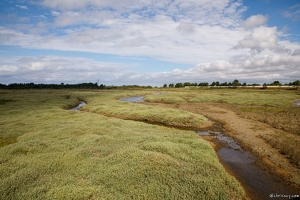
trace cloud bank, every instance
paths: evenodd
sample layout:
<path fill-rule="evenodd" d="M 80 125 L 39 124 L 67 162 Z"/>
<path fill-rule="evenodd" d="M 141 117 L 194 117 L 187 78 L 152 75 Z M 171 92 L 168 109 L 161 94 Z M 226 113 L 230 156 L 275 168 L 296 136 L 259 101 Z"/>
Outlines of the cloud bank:
<path fill-rule="evenodd" d="M 2 57 L 0 64 L 0 78 L 3 83 L 30 81 L 41 82 L 86 82 L 99 80 L 106 84 L 139 84 L 160 85 L 166 82 L 187 81 L 195 82 L 223 80 L 229 81 L 238 78 L 262 83 L 275 78 L 284 81 L 291 81 L 299 78 L 299 43 L 286 40 L 276 26 L 272 27 L 267 26 L 268 17 L 260 14 L 243 19 L 243 14 L 247 8 L 238 0 L 216 0 L 213 4 L 207 0 L 195 1 L 191 0 L 179 1 L 181 0 L 145 1 L 141 0 L 125 1 L 84 0 L 80 1 L 41 0 L 29 5 L 16 4 L 15 6 L 23 10 L 33 10 L 32 6 L 42 10 L 33 14 L 21 23 L 23 16 L 16 16 L 15 23 L 0 26 L 0 44 L 7 46 L 18 46 L 25 49 L 32 49 L 90 53 L 94 55 L 101 54 L 108 54 L 118 57 L 123 56 L 127 58 L 148 58 L 157 61 L 158 65 L 154 67 L 158 72 L 142 72 L 143 62 L 128 62 L 124 63 L 112 60 L 101 60 L 94 58 L 50 55 L 40 56 L 18 56 Z M 189 65 L 190 69 L 172 69 L 165 70 L 163 64 L 158 61 Z"/>

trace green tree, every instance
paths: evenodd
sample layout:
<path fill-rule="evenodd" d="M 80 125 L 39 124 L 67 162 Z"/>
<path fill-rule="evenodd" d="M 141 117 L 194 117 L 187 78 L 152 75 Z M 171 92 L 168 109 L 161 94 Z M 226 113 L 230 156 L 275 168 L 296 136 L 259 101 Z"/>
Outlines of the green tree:
<path fill-rule="evenodd" d="M 185 86 L 190 86 L 193 85 L 189 82 L 186 82 L 182 85 Z"/>
<path fill-rule="evenodd" d="M 183 85 L 180 81 L 180 83 L 176 83 L 175 86 L 177 88 L 183 87 Z"/>
<path fill-rule="evenodd" d="M 282 86 L 282 84 L 278 81 L 275 81 L 269 85 L 273 86 Z"/>
<path fill-rule="evenodd" d="M 232 86 L 235 87 L 240 86 L 239 80 L 235 79 L 232 83 Z"/>

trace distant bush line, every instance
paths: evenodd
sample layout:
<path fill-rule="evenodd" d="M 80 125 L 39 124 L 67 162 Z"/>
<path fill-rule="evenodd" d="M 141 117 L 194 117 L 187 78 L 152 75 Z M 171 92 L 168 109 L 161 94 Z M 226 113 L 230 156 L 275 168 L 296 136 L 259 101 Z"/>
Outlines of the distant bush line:
<path fill-rule="evenodd" d="M 130 85 L 116 86 L 105 86 L 104 84 L 92 83 L 66 84 L 63 83 L 59 84 L 42 84 L 44 83 L 36 84 L 32 82 L 30 83 L 13 83 L 6 85 L 0 83 L 0 89 L 135 89 L 142 88 L 140 89 L 150 88 L 154 88 L 151 86 Z M 275 81 L 271 83 L 265 83 L 262 85 L 257 83 L 249 84 L 245 83 L 241 83 L 236 79 L 232 82 L 224 82 L 222 83 L 218 81 L 210 83 L 206 82 L 197 83 L 183 82 L 185 83 L 180 82 L 175 84 L 173 83 L 163 85 L 163 88 L 168 88 L 166 87 L 172 88 L 195 87 L 229 87 L 233 88 L 238 87 L 261 87 L 266 88 L 270 86 L 279 86 L 277 87 L 286 86 L 293 86 L 299 88 L 300 84 L 300 80 L 293 81 L 287 84 L 283 84 L 278 81 Z"/>
<path fill-rule="evenodd" d="M 210 85 L 208 82 L 194 83 L 186 82 L 184 83 L 180 82 L 175 84 L 173 83 L 166 85 L 168 84 L 164 84 L 163 88 L 168 88 L 166 87 L 172 88 L 191 87 L 206 87 L 210 86 L 215 87 L 240 87 L 238 86 L 246 87 L 253 86 L 251 87 L 260 86 L 266 87 L 271 86 L 300 86 L 300 80 L 297 80 L 293 82 L 291 82 L 287 84 L 283 84 L 278 81 L 274 81 L 273 83 L 265 83 L 262 85 L 257 83 L 249 84 L 245 83 L 247 82 L 242 83 L 238 82 L 240 81 L 236 79 L 232 82 L 226 82 L 220 83 L 219 81 L 213 82 Z"/>

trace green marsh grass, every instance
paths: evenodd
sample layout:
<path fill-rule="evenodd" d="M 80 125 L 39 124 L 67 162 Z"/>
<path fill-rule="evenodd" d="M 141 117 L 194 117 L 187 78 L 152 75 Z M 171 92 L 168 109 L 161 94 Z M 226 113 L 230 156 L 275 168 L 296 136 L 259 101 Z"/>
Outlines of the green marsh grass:
<path fill-rule="evenodd" d="M 300 98 L 299 91 L 295 90 L 270 90 L 248 89 L 192 89 L 194 90 L 186 89 L 179 89 L 177 90 L 165 90 L 165 92 L 159 95 L 150 96 L 146 96 L 145 101 L 148 102 L 159 103 L 157 102 L 166 103 L 179 103 L 186 102 L 195 103 L 206 102 L 225 103 L 241 105 L 266 106 L 276 107 L 281 106 L 293 106 L 294 102 L 293 101 Z"/>
<path fill-rule="evenodd" d="M 113 114 L 117 114 L 121 112 L 118 107 L 128 107 L 133 110 L 135 105 L 142 109 L 142 105 L 114 102 L 114 98 L 124 95 L 131 96 L 131 91 L 116 95 L 119 91 L 109 92 L 92 92 L 60 90 L 12 90 L 8 91 L 1 91 L 1 98 L 15 100 L 0 105 L 0 121 L 1 127 L 0 138 L 17 138 L 17 142 L 0 147 L 0 199 L 242 199 L 244 192 L 240 185 L 232 176 L 228 175 L 218 160 L 217 156 L 210 144 L 196 136 L 194 132 L 175 129 L 133 121 L 104 116 L 96 113 L 71 111 L 66 109 L 77 104 L 79 100 L 85 100 L 90 107 L 86 110 L 100 109 L 95 105 L 101 102 L 106 105 L 106 100 L 111 99 L 112 110 L 116 109 Z M 172 110 L 165 110 L 161 113 L 165 115 Z"/>
<path fill-rule="evenodd" d="M 193 128 L 199 128 L 211 125 L 204 116 L 195 114 L 189 112 L 166 108 L 160 108 L 158 107 L 139 104 L 135 104 L 128 102 L 122 102 L 117 99 L 128 96 L 128 91 L 115 91 L 114 93 L 110 92 L 103 92 L 102 94 L 92 93 L 87 94 L 84 98 L 88 103 L 88 105 L 81 109 L 84 111 L 92 112 L 102 114 L 108 116 L 131 120 L 143 121 L 151 123 L 162 124 L 167 126 L 171 126 Z M 129 93 L 129 95 L 135 96 L 144 95 L 148 98 L 154 96 L 160 96 L 153 93 L 154 92 L 146 94 L 142 90 L 142 92 Z"/>

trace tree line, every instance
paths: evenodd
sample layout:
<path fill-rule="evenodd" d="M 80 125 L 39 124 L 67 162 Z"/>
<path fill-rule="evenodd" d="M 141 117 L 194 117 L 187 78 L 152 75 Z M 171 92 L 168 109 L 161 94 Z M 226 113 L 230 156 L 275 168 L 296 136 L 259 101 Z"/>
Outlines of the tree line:
<path fill-rule="evenodd" d="M 222 83 L 218 81 L 210 83 L 210 84 L 207 82 L 196 83 L 184 82 L 185 83 L 180 82 L 175 84 L 174 83 L 166 84 L 163 85 L 164 88 L 170 87 L 168 88 L 177 88 L 195 86 L 193 87 L 200 86 L 225 86 L 229 87 L 246 86 L 260 86 L 262 85 L 257 83 L 249 84 L 245 83 L 247 82 L 242 83 L 238 82 L 240 81 L 236 79 L 234 81 L 230 82 L 224 82 Z M 272 86 L 281 86 L 285 85 L 290 86 L 300 86 L 300 80 L 296 80 L 296 81 L 288 83 L 289 84 L 283 84 L 278 81 L 275 81 L 271 83 L 265 83 L 264 82 L 263 87 Z"/>
<path fill-rule="evenodd" d="M 7 85 L 1 84 L 0 83 L 0 88 L 3 89 L 104 89 L 106 86 L 102 84 L 98 85 L 98 83 L 88 83 L 70 84 L 63 84 L 65 83 L 57 84 L 36 84 L 32 82 L 30 83 L 12 83 Z"/>
<path fill-rule="evenodd" d="M 90 83 L 68 84 L 60 83 L 62 84 L 42 84 L 44 83 L 36 84 L 32 82 L 30 83 L 12 83 L 7 85 L 3 84 L 0 83 L 0 89 L 119 89 L 133 89 L 154 88 L 151 86 L 127 85 L 119 86 L 106 86 L 103 84 L 98 85 L 98 83 Z M 203 86 L 203 87 L 210 86 L 223 86 L 227 87 L 248 86 L 261 86 L 261 84 L 254 83 L 252 84 L 247 84 L 246 82 L 242 83 L 238 82 L 240 81 L 236 79 L 234 81 L 230 82 L 224 82 L 222 83 L 218 81 L 210 83 L 206 82 L 195 83 L 185 82 L 184 83 L 180 82 L 175 84 L 174 83 L 166 84 L 163 85 L 164 88 L 178 88 L 194 86 L 194 87 Z M 299 87 L 300 85 L 300 80 L 296 80 L 296 81 L 288 83 L 289 84 L 283 84 L 278 81 L 275 81 L 271 83 L 265 83 L 264 82 L 263 87 L 274 86 L 295 86 Z"/>
<path fill-rule="evenodd" d="M 107 86 L 103 84 L 98 85 L 98 83 L 94 83 L 88 82 L 90 83 L 69 84 L 63 84 L 65 83 L 57 84 L 42 84 L 44 83 L 36 84 L 32 82 L 30 83 L 12 83 L 7 85 L 3 84 L 0 83 L 0 89 L 143 89 L 154 88 L 151 86 L 128 85 L 118 86 Z"/>

